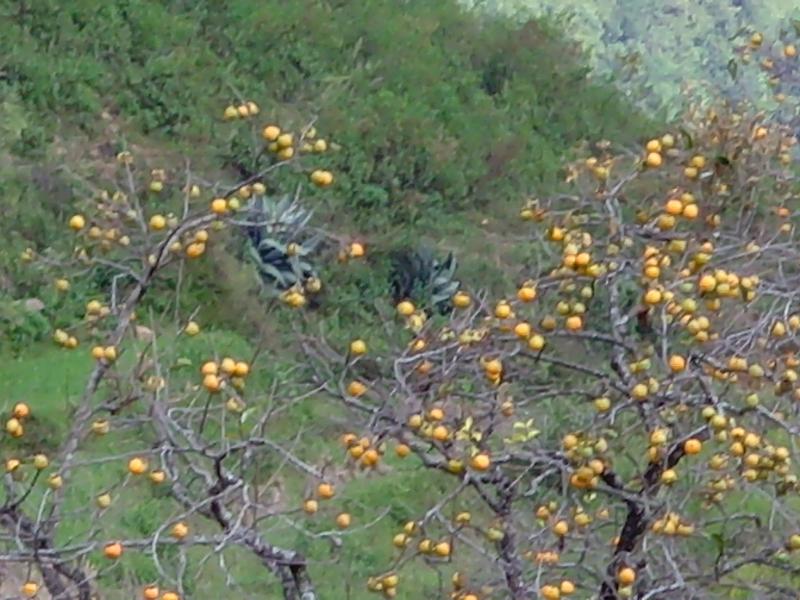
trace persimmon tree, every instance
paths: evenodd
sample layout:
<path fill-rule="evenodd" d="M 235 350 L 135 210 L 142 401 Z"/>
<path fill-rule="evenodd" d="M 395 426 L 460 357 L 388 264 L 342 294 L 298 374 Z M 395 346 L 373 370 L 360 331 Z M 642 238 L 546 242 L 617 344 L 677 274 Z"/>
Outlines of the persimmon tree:
<path fill-rule="evenodd" d="M 322 466 L 306 462 L 296 447 L 302 432 L 279 432 L 272 427 L 291 407 L 308 399 L 315 389 L 299 378 L 277 376 L 267 385 L 247 385 L 262 356 L 219 356 L 211 343 L 203 363 L 193 365 L 174 348 L 202 331 L 190 313 L 165 320 L 144 302 L 154 293 L 178 306 L 182 279 L 193 263 L 204 259 L 208 247 L 223 240 L 227 229 L 248 234 L 260 277 L 268 283 L 268 291 L 290 306 L 299 307 L 323 285 L 306 260 L 300 236 L 311 215 L 297 206 L 304 185 L 330 186 L 334 176 L 318 164 L 329 144 L 309 124 L 291 133 L 273 124 L 261 126 L 256 103 L 245 102 L 225 109 L 224 118 L 243 125 L 238 135 L 261 134 L 248 163 L 252 173 L 234 185 L 209 184 L 188 168 L 183 173 L 147 168 L 128 150 L 118 154 L 116 180 L 86 183 L 88 200 L 78 200 L 68 223 L 72 256 L 57 254 L 58 244 L 38 255 L 30 249 L 24 259 L 56 276 L 55 287 L 66 294 L 72 281 L 97 275 L 105 283 L 86 303 L 85 318 L 56 329 L 52 339 L 66 351 L 90 353 L 95 361 L 62 439 L 46 454 L 26 440 L 37 431 L 37 406 L 18 402 L 6 417 L 3 438 L 6 477 L 0 512 L 2 562 L 26 564 L 29 576 L 19 593 L 30 598 L 45 590 L 51 598 L 87 600 L 110 590 L 96 589 L 97 576 L 113 569 L 124 554 L 140 553 L 151 558 L 159 577 L 140 591 L 142 597 L 169 600 L 188 597 L 200 570 L 216 562 L 227 585 L 234 586 L 236 563 L 248 554 L 274 577 L 286 599 L 311 600 L 318 597 L 301 553 L 272 540 L 273 531 L 305 514 L 329 517 L 313 536 L 334 541 L 350 526 L 349 514 L 320 506 L 336 494 Z M 126 496 L 147 498 L 151 485 L 164 519 L 139 539 L 115 537 L 115 525 L 127 515 L 115 505 Z M 308 488 L 294 502 L 275 497 L 272 484 L 287 471 L 297 472 Z M 362 256 L 364 248 L 355 243 L 341 246 L 347 256 Z M 290 202 L 272 196 L 274 190 L 292 186 Z"/>
<path fill-rule="evenodd" d="M 573 192 L 527 202 L 519 214 L 529 228 L 516 242 L 532 245 L 532 263 L 506 298 L 459 291 L 453 298 L 454 313 L 448 319 L 429 317 L 407 301 L 397 304 L 398 324 L 410 330 L 391 354 L 374 358 L 383 370 L 364 378 L 356 368 L 366 347 L 360 340 L 347 354 L 311 335 L 302 341 L 321 387 L 369 422 L 369 428 L 345 432 L 342 441 L 351 460 L 369 469 L 389 450 L 420 464 L 422 483 L 434 477 L 450 481 L 447 494 L 388 541 L 397 547 L 397 559 L 367 583 L 372 590 L 393 598 L 418 563 L 459 568 L 452 581 L 452 598 L 648 598 L 789 597 L 797 588 L 800 565 L 791 552 L 800 548 L 796 468 L 799 312 L 796 225 L 797 178 L 785 158 L 796 142 L 789 131 L 743 114 L 697 113 L 693 130 L 656 137 L 639 149 L 620 149 L 605 141 L 596 145 L 593 155 L 565 169 Z"/>

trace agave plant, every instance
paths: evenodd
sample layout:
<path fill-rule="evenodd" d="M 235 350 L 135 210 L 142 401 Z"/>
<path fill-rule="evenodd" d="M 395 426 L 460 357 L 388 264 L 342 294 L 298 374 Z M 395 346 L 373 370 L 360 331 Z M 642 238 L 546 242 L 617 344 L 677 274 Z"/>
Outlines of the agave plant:
<path fill-rule="evenodd" d="M 261 281 L 269 295 L 278 295 L 289 290 L 303 290 L 313 293 L 319 290 L 319 280 L 310 259 L 319 248 L 323 238 L 307 226 L 314 213 L 302 207 L 294 197 L 287 195 L 281 197 L 260 196 L 252 199 L 248 206 L 248 222 L 245 228 L 249 241 L 247 249 L 259 272 Z"/>
<path fill-rule="evenodd" d="M 460 282 L 454 279 L 457 263 L 455 258 L 451 252 L 443 259 L 438 258 L 430 248 L 423 247 L 413 250 L 396 251 L 391 256 L 391 271 L 390 278 L 394 302 L 409 298 L 415 299 L 420 305 L 442 313 L 449 311 L 451 307 L 450 300 L 460 286 Z"/>

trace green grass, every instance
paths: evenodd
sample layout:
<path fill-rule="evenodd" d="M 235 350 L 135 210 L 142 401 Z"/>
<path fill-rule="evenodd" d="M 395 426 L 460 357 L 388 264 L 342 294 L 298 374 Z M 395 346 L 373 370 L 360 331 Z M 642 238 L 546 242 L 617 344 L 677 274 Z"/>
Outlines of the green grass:
<path fill-rule="evenodd" d="M 453 485 L 420 471 L 412 458 L 404 462 L 390 455 L 384 467 L 392 471 L 391 476 L 360 475 L 339 490 L 335 499 L 325 503 L 314 518 L 305 517 L 299 509 L 309 481 L 287 469 L 281 475 L 284 501 L 296 504 L 298 510 L 288 516 L 302 529 L 315 533 L 335 531 L 334 516 L 341 510 L 353 514 L 353 527 L 342 535 L 344 545 L 334 553 L 328 538 L 315 539 L 279 518 L 264 522 L 268 540 L 307 553 L 323 599 L 351 598 L 355 600 L 370 598 L 364 584 L 367 578 L 389 568 L 398 554 L 390 542 L 406 521 L 417 518 Z M 115 459 L 77 468 L 66 484 L 65 516 L 58 537 L 60 543 L 89 539 L 102 543 L 109 540 L 148 537 L 165 522 L 174 521 L 181 513 L 165 491 L 146 480 L 130 481 L 124 459 Z M 1 410 L 7 414 L 15 402 L 26 401 L 33 411 L 24 439 L 4 445 L 3 458 L 50 451 L 65 434 L 71 410 L 79 398 L 92 364 L 87 348 L 69 352 L 47 344 L 33 345 L 17 357 L 6 357 L 0 367 Z M 313 462 L 329 456 L 338 469 L 344 465 L 338 439 L 343 430 L 319 427 L 334 417 L 329 406 L 312 399 L 296 406 L 272 425 L 282 438 L 302 430 L 300 456 Z M 129 552 L 113 567 L 97 551 L 90 556 L 91 569 L 97 572 L 110 600 L 129 598 L 130 588 L 154 581 L 167 585 L 147 553 Z M 194 338 L 160 339 L 165 356 L 180 348 L 174 355 L 190 361 L 192 377 L 201 362 L 211 357 L 212 346 L 222 355 L 249 357 L 253 349 L 242 337 L 223 331 L 206 331 Z M 247 553 L 237 549 L 226 553 L 227 562 L 245 598 L 265 591 L 278 595 L 274 580 Z M 118 429 L 105 437 L 90 436 L 79 451 L 78 462 L 116 456 L 142 449 L 146 441 Z M 200 578 L 188 578 L 187 592 L 198 597 L 215 597 L 227 589 L 224 575 L 213 559 Z M 404 592 L 428 598 L 438 590 L 438 573 L 431 569 L 415 569 L 413 576 L 403 577 Z M 256 362 L 250 386 L 267 390 L 281 371 Z M 194 533 L 217 533 L 216 525 L 196 516 L 188 519 Z M 159 550 L 159 558 L 174 577 L 176 550 L 169 546 Z M 207 556 L 204 548 L 187 552 L 189 574 Z M 112 506 L 101 513 L 93 501 L 102 492 L 112 493 Z M 47 488 L 38 484 L 26 505 L 37 506 Z"/>

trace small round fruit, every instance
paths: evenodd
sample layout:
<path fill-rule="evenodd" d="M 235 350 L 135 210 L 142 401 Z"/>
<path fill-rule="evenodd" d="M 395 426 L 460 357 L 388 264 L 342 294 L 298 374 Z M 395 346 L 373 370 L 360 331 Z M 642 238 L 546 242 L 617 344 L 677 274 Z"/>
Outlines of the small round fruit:
<path fill-rule="evenodd" d="M 352 520 L 350 515 L 347 513 L 340 513 L 336 518 L 336 524 L 339 529 L 347 529 L 350 525 Z"/>
<path fill-rule="evenodd" d="M 187 524 L 183 522 L 178 522 L 173 526 L 171 530 L 171 534 L 174 538 L 178 539 L 182 539 L 186 537 L 189 532 L 189 528 Z"/>
<path fill-rule="evenodd" d="M 86 223 L 85 218 L 81 215 L 77 214 L 72 216 L 69 220 L 69 227 L 75 231 L 80 231 L 85 227 Z"/>
<path fill-rule="evenodd" d="M 688 455 L 694 455 L 699 454 L 702 449 L 702 442 L 695 438 L 690 438 L 684 442 L 684 452 Z"/>
<path fill-rule="evenodd" d="M 472 457 L 470 464 L 473 469 L 477 471 L 485 471 L 489 469 L 491 465 L 491 460 L 488 454 L 484 453 L 479 453 Z"/>
<path fill-rule="evenodd" d="M 142 594 L 142 598 L 145 600 L 157 600 L 160 592 L 158 586 L 154 585 L 148 585 L 143 589 Z"/>
<path fill-rule="evenodd" d="M 200 326 L 194 321 L 190 321 L 185 325 L 184 331 L 187 335 L 191 337 L 200 334 Z"/>
<path fill-rule="evenodd" d="M 166 219 L 163 215 L 157 214 L 151 217 L 149 221 L 149 226 L 151 230 L 156 231 L 161 231 L 166 227 L 167 223 Z"/>
<path fill-rule="evenodd" d="M 658 152 L 648 152 L 646 159 L 646 165 L 651 168 L 656 168 L 661 166 L 663 162 L 662 155 Z"/>
<path fill-rule="evenodd" d="M 123 547 L 121 543 L 117 542 L 112 542 L 105 545 L 103 549 L 103 553 L 106 558 L 113 559 L 118 559 L 122 555 L 123 551 Z"/>
<path fill-rule="evenodd" d="M 622 586 L 626 586 L 631 585 L 635 582 L 636 578 L 636 573 L 633 568 L 627 567 L 623 567 L 618 571 L 617 576 L 617 580 Z"/>
<path fill-rule="evenodd" d="M 228 210 L 228 201 L 224 198 L 216 198 L 212 200 L 210 207 L 212 213 L 217 215 L 221 215 L 225 214 Z"/>
<path fill-rule="evenodd" d="M 320 498 L 325 499 L 329 499 L 334 497 L 335 493 L 335 489 L 333 485 L 328 483 L 320 483 L 317 488 L 317 494 Z"/>
<path fill-rule="evenodd" d="M 441 557 L 448 557 L 451 552 L 451 547 L 449 543 L 445 541 L 443 541 L 436 544 L 434 548 L 434 552 Z"/>
<path fill-rule="evenodd" d="M 131 474 L 136 475 L 140 475 L 147 471 L 148 465 L 147 461 L 144 459 L 139 457 L 135 457 L 130 459 L 128 463 L 128 470 Z"/>
<path fill-rule="evenodd" d="M 350 347 L 350 353 L 355 356 L 359 356 L 365 354 L 367 351 L 367 345 L 362 339 L 358 339 L 351 342 Z"/>
<path fill-rule="evenodd" d="M 681 372 L 685 369 L 686 363 L 685 358 L 679 355 L 675 354 L 669 357 L 669 367 L 673 373 L 677 373 Z"/>

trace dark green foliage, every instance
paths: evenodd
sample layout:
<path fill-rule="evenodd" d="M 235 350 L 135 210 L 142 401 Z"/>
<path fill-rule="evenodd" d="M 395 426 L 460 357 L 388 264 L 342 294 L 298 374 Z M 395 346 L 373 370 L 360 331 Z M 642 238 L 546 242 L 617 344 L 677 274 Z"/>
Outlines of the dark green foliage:
<path fill-rule="evenodd" d="M 590 83 L 579 52 L 563 40 L 563 33 L 543 22 L 522 23 L 462 11 L 456 1 L 383 0 L 337 3 L 308 0 L 158 2 L 154 1 L 41 0 L 4 9 L 4 34 L 0 39 L 0 95 L 11 97 L 26 115 L 14 151 L 32 153 L 54 133 L 52 114 L 89 131 L 96 130 L 103 110 L 133 124 L 142 132 L 189 137 L 188 141 L 208 144 L 222 156 L 220 114 L 227 103 L 250 98 L 261 103 L 263 120 L 274 119 L 297 129 L 317 115 L 321 131 L 341 145 L 340 152 L 320 158 L 337 173 L 339 203 L 361 226 L 412 221 L 430 216 L 432 208 L 448 210 L 492 203 L 552 182 L 562 154 L 581 139 L 635 133 L 642 124 L 612 87 Z"/>
<path fill-rule="evenodd" d="M 291 196 L 278 197 L 256 197 L 250 204 L 247 218 L 251 225 L 245 227 L 248 239 L 247 254 L 254 261 L 266 290 L 272 295 L 296 286 L 302 286 L 310 279 L 316 277 L 316 270 L 310 261 L 323 239 L 308 226 L 313 213 L 305 209 Z"/>
<path fill-rule="evenodd" d="M 421 247 L 414 250 L 398 250 L 391 253 L 391 271 L 390 275 L 392 294 L 395 303 L 405 299 L 412 299 L 421 307 L 443 313 L 447 312 L 451 307 L 450 300 L 461 284 L 454 279 L 457 262 L 451 251 L 443 260 L 437 257 L 429 247 Z"/>

